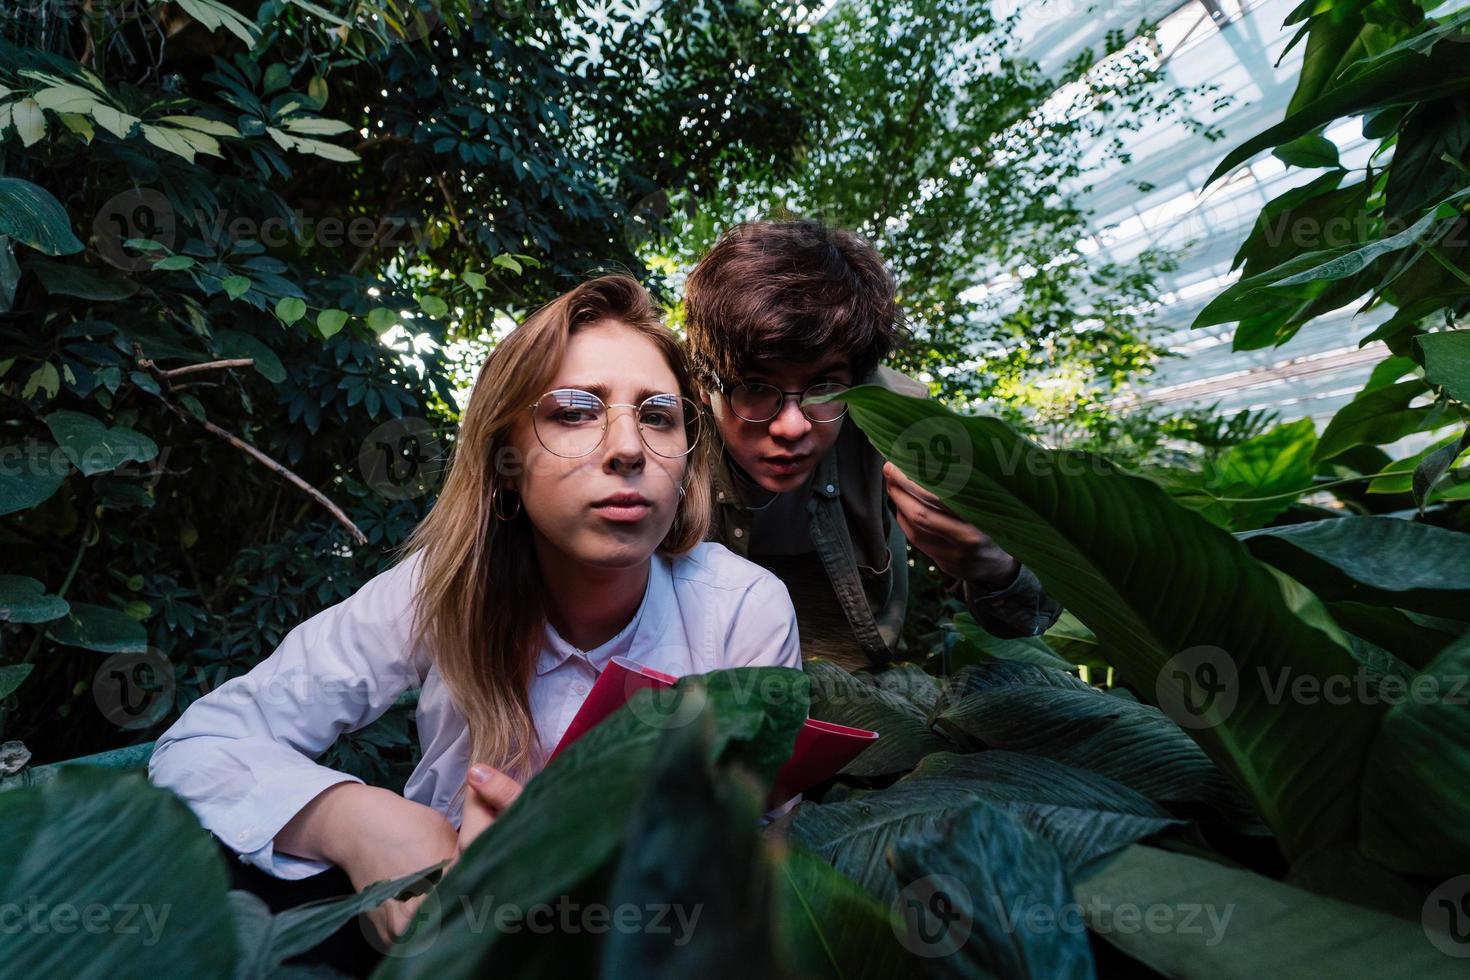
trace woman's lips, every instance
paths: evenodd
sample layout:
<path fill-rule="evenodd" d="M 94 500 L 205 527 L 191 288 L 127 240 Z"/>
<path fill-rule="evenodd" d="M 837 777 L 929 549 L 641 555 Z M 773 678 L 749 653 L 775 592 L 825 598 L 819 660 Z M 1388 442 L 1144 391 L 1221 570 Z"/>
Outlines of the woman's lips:
<path fill-rule="evenodd" d="M 620 523 L 632 523 L 641 520 L 651 512 L 652 506 L 646 503 L 638 504 L 612 504 L 594 505 L 593 510 L 607 520 Z"/>

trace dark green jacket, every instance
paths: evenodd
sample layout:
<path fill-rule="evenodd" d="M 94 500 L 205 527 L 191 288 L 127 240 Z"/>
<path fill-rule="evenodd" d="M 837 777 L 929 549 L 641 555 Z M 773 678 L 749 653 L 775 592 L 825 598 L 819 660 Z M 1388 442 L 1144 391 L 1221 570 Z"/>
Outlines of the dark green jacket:
<path fill-rule="evenodd" d="M 875 666 L 894 660 L 905 617 L 908 594 L 907 541 L 893 514 L 882 473 L 884 459 L 850 419 L 845 422 L 832 451 L 817 465 L 807 504 L 810 535 L 859 646 Z M 983 592 L 966 582 L 960 586 L 967 607 L 978 623 L 991 633 L 1002 638 L 1037 635 L 1049 628 L 1061 614 L 1061 605 L 1045 593 L 1035 575 L 1023 566 L 1014 584 L 999 592 Z M 710 442 L 713 482 L 713 512 L 709 538 L 748 558 L 753 516 L 740 499 L 718 433 Z M 865 380 L 911 396 L 928 397 L 927 386 L 882 365 Z"/>

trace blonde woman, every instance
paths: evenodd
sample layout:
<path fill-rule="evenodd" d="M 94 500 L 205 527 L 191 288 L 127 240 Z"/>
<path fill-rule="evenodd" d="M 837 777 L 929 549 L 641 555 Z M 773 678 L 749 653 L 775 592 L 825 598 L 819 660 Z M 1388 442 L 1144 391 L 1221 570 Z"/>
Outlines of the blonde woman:
<path fill-rule="evenodd" d="M 703 427 L 683 355 L 643 288 L 627 276 L 605 276 L 576 287 L 530 316 L 497 346 L 477 377 L 441 492 L 430 513 L 405 543 L 400 562 L 348 598 L 295 627 L 267 660 L 192 704 L 158 742 L 148 767 L 152 782 L 174 790 L 239 858 L 281 879 L 306 878 L 337 864 L 357 888 L 453 858 L 514 798 L 564 732 L 602 668 L 616 654 L 676 675 L 747 665 L 801 666 L 795 611 L 779 579 L 705 538 L 709 504 L 706 453 L 696 451 Z M 416 716 L 423 756 L 401 796 L 313 762 L 340 734 L 370 724 L 410 687 L 422 688 Z M 418 900 L 390 903 L 376 915 L 381 939 L 400 934 Z"/>

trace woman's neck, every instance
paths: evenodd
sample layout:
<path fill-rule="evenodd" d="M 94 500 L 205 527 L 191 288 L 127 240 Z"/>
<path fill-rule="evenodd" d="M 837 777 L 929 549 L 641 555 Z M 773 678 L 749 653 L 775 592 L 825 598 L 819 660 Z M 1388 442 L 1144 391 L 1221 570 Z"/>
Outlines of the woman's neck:
<path fill-rule="evenodd" d="M 545 596 L 546 616 L 561 638 L 581 650 L 591 650 L 611 639 L 629 623 L 641 604 L 647 587 L 651 560 L 626 568 L 596 568 L 573 560 L 537 535 L 536 549 Z"/>

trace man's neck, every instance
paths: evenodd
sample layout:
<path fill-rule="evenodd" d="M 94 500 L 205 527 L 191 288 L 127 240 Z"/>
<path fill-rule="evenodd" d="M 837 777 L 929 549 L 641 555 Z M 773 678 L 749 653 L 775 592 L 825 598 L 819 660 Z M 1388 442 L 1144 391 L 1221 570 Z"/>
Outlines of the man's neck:
<path fill-rule="evenodd" d="M 563 639 L 580 650 L 592 650 L 616 636 L 632 619 L 642 602 L 648 585 L 651 559 L 630 568 L 595 568 L 576 561 L 536 534 L 536 548 L 545 595 L 546 614 L 549 621 Z"/>

